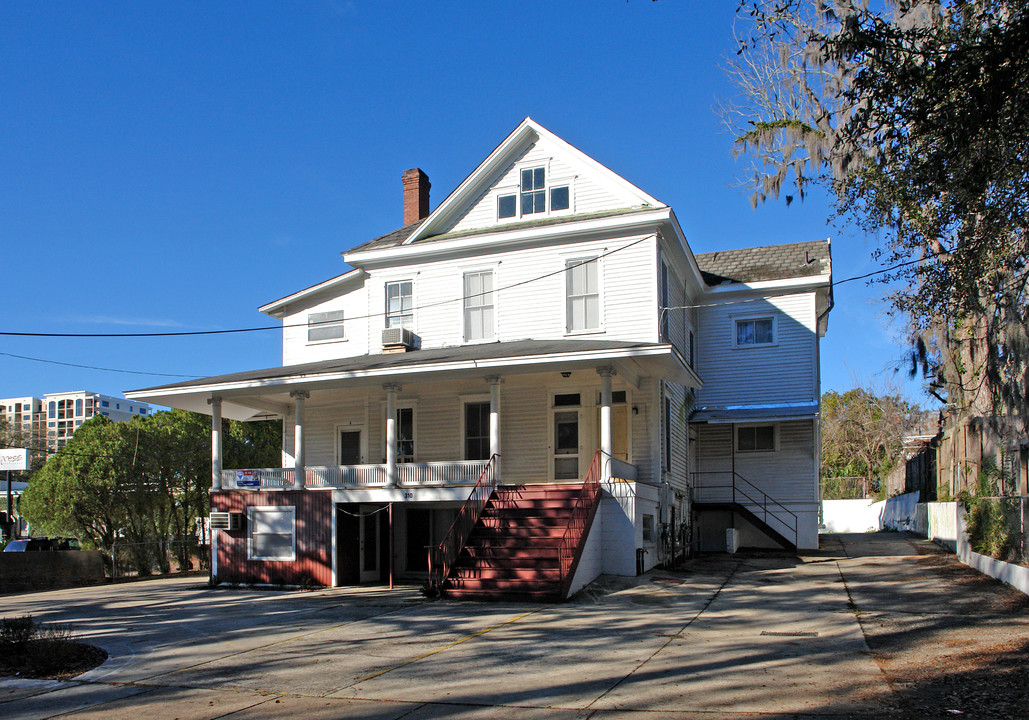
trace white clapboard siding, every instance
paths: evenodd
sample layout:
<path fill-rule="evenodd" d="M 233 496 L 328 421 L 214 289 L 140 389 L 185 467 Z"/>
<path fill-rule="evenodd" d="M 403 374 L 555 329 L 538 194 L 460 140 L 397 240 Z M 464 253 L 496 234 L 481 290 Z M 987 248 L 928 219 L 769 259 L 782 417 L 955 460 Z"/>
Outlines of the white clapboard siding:
<path fill-rule="evenodd" d="M 817 357 L 817 340 L 814 292 L 762 298 L 756 301 L 741 302 L 740 297 L 715 306 L 702 308 L 700 314 L 699 371 L 705 384 L 698 394 L 698 405 L 703 406 L 718 406 L 790 402 L 813 402 L 818 400 Z M 775 315 L 777 324 L 776 345 L 765 347 L 734 347 L 734 316 Z"/>
<path fill-rule="evenodd" d="M 459 232 L 498 225 L 497 209 L 499 195 L 518 194 L 520 186 L 520 171 L 524 168 L 545 167 L 548 187 L 569 184 L 571 208 L 566 214 L 581 214 L 631 207 L 639 201 L 628 193 L 599 177 L 594 169 L 587 168 L 545 139 L 541 139 L 526 149 L 524 153 L 498 173 L 481 193 L 470 201 L 467 209 L 459 213 L 455 222 L 447 231 Z M 525 220 L 548 218 L 548 213 L 528 215 Z"/>
<path fill-rule="evenodd" d="M 494 292 L 495 340 L 510 341 L 525 339 L 561 339 L 569 337 L 566 326 L 566 276 L 563 271 L 568 260 L 602 255 L 640 240 L 640 236 L 489 253 L 372 271 L 364 286 L 372 309 L 384 303 L 386 282 L 413 280 L 414 331 L 419 337 L 423 348 L 454 346 L 465 343 L 463 323 L 463 278 L 466 271 L 489 270 L 494 272 Z M 656 312 L 652 304 L 654 239 L 644 237 L 641 242 L 599 260 L 602 332 L 589 336 L 621 340 L 656 341 Z M 368 323 L 367 343 L 374 354 L 381 346 L 382 317 L 374 317 Z"/>
<path fill-rule="evenodd" d="M 735 453 L 735 472 L 782 504 L 816 502 L 818 498 L 817 461 L 815 454 L 815 425 L 812 419 L 777 423 L 778 447 L 776 452 Z M 734 467 L 731 452 L 731 424 L 697 425 L 698 435 L 696 446 L 697 470 L 696 486 L 702 487 L 706 482 L 728 482 L 728 472 Z M 704 475 L 712 472 L 718 475 Z"/>
<path fill-rule="evenodd" d="M 369 352 L 367 327 L 369 322 L 367 318 L 369 303 L 367 291 L 361 284 L 338 295 L 304 307 L 283 317 L 283 365 L 289 365 L 324 360 L 364 355 Z M 344 339 L 308 342 L 308 314 L 338 310 L 344 310 Z M 382 306 L 376 306 L 378 311 L 382 311 Z"/>

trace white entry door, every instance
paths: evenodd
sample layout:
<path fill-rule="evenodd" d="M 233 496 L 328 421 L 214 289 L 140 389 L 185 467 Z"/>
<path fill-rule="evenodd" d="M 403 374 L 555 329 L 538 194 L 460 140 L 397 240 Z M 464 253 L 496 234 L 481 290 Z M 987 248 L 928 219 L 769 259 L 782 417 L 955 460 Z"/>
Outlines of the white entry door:
<path fill-rule="evenodd" d="M 359 527 L 360 545 L 359 549 L 360 561 L 360 582 L 377 582 L 380 577 L 380 570 L 381 550 L 379 540 L 382 511 L 376 512 L 377 507 L 361 505 L 359 509 Z"/>

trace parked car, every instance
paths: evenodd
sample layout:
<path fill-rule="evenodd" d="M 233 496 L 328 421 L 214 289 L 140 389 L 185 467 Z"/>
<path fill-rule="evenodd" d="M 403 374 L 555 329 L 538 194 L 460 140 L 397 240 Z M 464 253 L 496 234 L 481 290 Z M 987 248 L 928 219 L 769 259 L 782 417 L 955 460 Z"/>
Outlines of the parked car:
<path fill-rule="evenodd" d="M 13 540 L 6 545 L 3 552 L 53 551 L 53 542 L 47 538 L 29 538 L 27 539 Z"/>
<path fill-rule="evenodd" d="M 59 551 L 65 551 L 72 550 L 76 551 L 81 549 L 79 542 L 76 538 L 42 538 L 28 538 L 9 541 L 3 552 Z"/>

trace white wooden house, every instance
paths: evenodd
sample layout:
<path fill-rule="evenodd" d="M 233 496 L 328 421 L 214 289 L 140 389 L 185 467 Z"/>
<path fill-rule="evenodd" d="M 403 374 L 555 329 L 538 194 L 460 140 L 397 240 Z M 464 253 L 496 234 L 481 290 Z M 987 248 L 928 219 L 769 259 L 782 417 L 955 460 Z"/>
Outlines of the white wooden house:
<path fill-rule="evenodd" d="M 737 527 L 745 544 L 817 545 L 818 344 L 832 299 L 828 243 L 820 242 L 694 256 L 671 209 L 529 119 L 525 120 L 430 214 L 428 178 L 418 169 L 404 173 L 405 226 L 343 253 L 353 270 L 265 305 L 261 311 L 283 322 L 283 365 L 129 392 L 128 397 L 212 415 L 212 496 L 215 575 L 223 579 L 315 582 L 332 585 L 422 578 L 433 561 L 453 594 L 499 592 L 538 597 L 567 595 L 602 573 L 630 575 L 683 553 L 692 541 L 724 549 L 726 528 Z M 284 418 L 282 468 L 221 468 L 221 419 Z"/>

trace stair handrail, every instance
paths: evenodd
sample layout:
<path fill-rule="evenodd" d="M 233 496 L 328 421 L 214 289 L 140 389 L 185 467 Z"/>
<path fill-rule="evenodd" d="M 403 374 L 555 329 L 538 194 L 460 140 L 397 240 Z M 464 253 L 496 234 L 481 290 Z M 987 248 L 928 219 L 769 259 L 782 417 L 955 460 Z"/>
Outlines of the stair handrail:
<path fill-rule="evenodd" d="M 567 526 L 558 545 L 558 549 L 562 594 L 566 591 L 570 580 L 570 574 L 576 559 L 576 552 L 583 536 L 587 531 L 601 493 L 600 478 L 600 461 L 601 453 L 598 449 L 594 455 L 584 479 L 582 487 L 572 508 Z"/>
<path fill-rule="evenodd" d="M 480 474 L 467 499 L 463 504 L 444 538 L 439 544 L 428 549 L 428 583 L 431 589 L 441 590 L 469 536 L 472 529 L 478 521 L 485 506 L 496 489 L 496 466 L 499 460 L 499 454 L 493 454 Z"/>
<path fill-rule="evenodd" d="M 738 502 L 736 495 L 740 495 L 748 501 L 750 505 L 761 509 L 763 513 L 762 521 L 771 528 L 768 522 L 769 514 L 787 530 L 792 531 L 794 548 L 798 542 L 798 516 L 781 503 L 735 471 L 703 471 L 693 473 L 694 477 L 706 474 L 729 474 L 732 479 L 731 485 L 705 484 L 693 483 L 702 490 L 708 488 L 731 487 L 732 491 L 732 502 L 747 507 L 747 503 Z M 760 496 L 760 500 L 754 498 L 741 487 L 737 481 L 744 483 L 750 488 L 752 492 Z M 768 507 L 769 501 L 783 512 L 788 517 L 780 517 L 780 513 L 775 510 L 769 511 Z M 792 519 L 792 523 L 787 520 Z"/>

